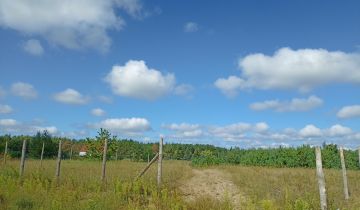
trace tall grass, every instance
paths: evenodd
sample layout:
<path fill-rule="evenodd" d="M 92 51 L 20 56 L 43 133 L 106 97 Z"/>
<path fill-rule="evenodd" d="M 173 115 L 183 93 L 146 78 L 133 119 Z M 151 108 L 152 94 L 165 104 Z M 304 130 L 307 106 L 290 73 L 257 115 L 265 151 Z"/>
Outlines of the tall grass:
<path fill-rule="evenodd" d="M 243 207 L 245 209 L 313 209 L 320 209 L 319 193 L 315 169 L 291 168 L 276 168 L 254 167 L 222 166 L 216 167 L 231 173 L 233 181 L 240 189 L 246 197 L 246 202 Z M 343 184 L 341 170 L 331 169 L 324 170 L 325 175 L 328 204 L 329 209 L 360 209 L 360 171 L 348 170 L 348 178 L 350 194 L 350 199 L 345 202 L 343 190 Z"/>
<path fill-rule="evenodd" d="M 124 209 L 184 209 L 185 205 L 176 189 L 177 180 L 187 177 L 190 171 L 188 166 L 179 162 L 168 161 L 164 163 L 164 186 L 160 191 L 157 187 L 155 177 L 156 171 L 154 166 L 143 178 L 137 181 L 132 180 L 142 167 L 146 164 L 127 161 L 112 161 L 108 162 L 106 183 L 104 185 L 100 180 L 101 170 L 101 163 L 93 161 L 63 161 L 61 175 L 60 183 L 56 183 L 54 178 L 55 172 L 55 161 L 51 160 L 44 161 L 43 168 L 39 168 L 39 161 L 30 160 L 26 162 L 25 175 L 21 180 L 18 175 L 18 161 L 10 161 L 7 166 L 1 166 L 0 175 L 0 209 L 42 209 L 46 210 L 51 209 Z"/>
<path fill-rule="evenodd" d="M 55 182 L 55 160 L 45 160 L 41 169 L 39 160 L 26 160 L 25 173 L 21 180 L 18 174 L 19 166 L 19 160 L 10 160 L 6 166 L 0 164 L 0 209 L 27 209 L 60 210 L 67 209 L 71 210 L 92 209 L 182 209 L 194 210 L 203 209 L 209 210 L 214 209 L 229 210 L 235 208 L 233 202 L 224 196 L 224 200 L 218 200 L 204 195 L 189 203 L 185 202 L 182 197 L 183 193 L 178 190 L 181 183 L 191 178 L 192 174 L 192 169 L 189 162 L 183 161 L 164 161 L 163 172 L 163 187 L 159 190 L 156 184 L 156 166 L 152 166 L 148 172 L 138 181 L 133 180 L 139 171 L 144 167 L 146 163 L 133 162 L 124 160 L 120 161 L 109 161 L 107 165 L 106 184 L 101 183 L 101 162 L 97 161 L 77 160 L 62 162 L 60 183 Z M 283 168 L 249 167 L 226 165 L 210 167 L 230 174 L 229 178 L 239 189 L 244 198 L 239 209 L 269 209 L 288 210 L 319 209 L 319 196 L 315 170 L 309 169 L 293 168 L 289 169 Z M 348 170 L 350 197 L 348 201 L 344 201 L 341 170 L 325 170 L 325 174 L 329 209 L 360 209 L 360 172 Z"/>

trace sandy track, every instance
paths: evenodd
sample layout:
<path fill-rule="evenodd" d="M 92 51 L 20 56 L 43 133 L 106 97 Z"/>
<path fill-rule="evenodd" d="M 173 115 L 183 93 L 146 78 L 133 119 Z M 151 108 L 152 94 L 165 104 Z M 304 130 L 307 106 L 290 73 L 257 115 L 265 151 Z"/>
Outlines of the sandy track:
<path fill-rule="evenodd" d="M 244 198 L 235 184 L 231 180 L 231 175 L 219 170 L 215 169 L 207 169 L 201 170 L 197 169 L 193 169 L 193 177 L 192 177 L 181 185 L 180 189 L 183 194 L 185 200 L 189 202 L 193 201 L 200 197 L 205 196 L 209 196 L 214 199 L 222 200 L 226 197 L 231 201 L 236 209 L 240 209 L 240 204 L 244 199 Z"/>

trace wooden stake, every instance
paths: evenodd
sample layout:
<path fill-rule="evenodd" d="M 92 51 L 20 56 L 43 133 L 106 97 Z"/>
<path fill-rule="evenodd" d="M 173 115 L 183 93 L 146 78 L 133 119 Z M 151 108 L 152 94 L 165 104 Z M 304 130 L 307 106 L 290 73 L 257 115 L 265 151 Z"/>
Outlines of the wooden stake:
<path fill-rule="evenodd" d="M 102 168 L 102 172 L 101 181 L 103 181 L 104 183 L 105 179 L 106 168 L 107 152 L 107 139 L 105 136 L 104 143 L 103 155 Z"/>
<path fill-rule="evenodd" d="M 157 181 L 158 187 L 161 187 L 162 173 L 162 166 L 163 150 L 163 139 L 161 136 L 159 143 L 159 151 L 158 164 L 158 168 Z"/>
<path fill-rule="evenodd" d="M 58 151 L 57 164 L 56 168 L 56 172 L 55 177 L 56 175 L 56 180 L 59 181 L 61 165 L 61 161 L 62 145 L 62 141 L 60 138 L 59 142 Z"/>
<path fill-rule="evenodd" d="M 8 142 L 8 141 L 7 139 L 5 145 L 4 158 L 4 166 L 6 164 L 7 158 Z"/>
<path fill-rule="evenodd" d="M 360 147 L 358 150 L 359 165 L 360 168 Z"/>
<path fill-rule="evenodd" d="M 344 157 L 343 147 L 340 147 L 340 154 L 342 170 L 343 182 L 344 192 L 344 196 L 347 201 L 349 198 L 348 183 L 347 178 L 346 167 Z"/>
<path fill-rule="evenodd" d="M 325 180 L 323 171 L 322 166 L 321 150 L 320 147 L 316 147 L 315 152 L 316 150 L 316 172 L 318 181 L 320 198 L 320 202 L 321 210 L 327 210 L 327 200 L 326 195 Z"/>
<path fill-rule="evenodd" d="M 20 177 L 22 177 L 24 172 L 25 159 L 26 147 L 26 139 L 24 139 L 23 142 L 22 148 L 22 152 L 20 166 L 20 174 L 19 172 Z"/>
<path fill-rule="evenodd" d="M 136 180 L 142 176 L 149 168 L 158 158 L 159 157 L 159 153 L 157 153 L 154 157 L 146 166 L 138 175 L 135 179 Z"/>
<path fill-rule="evenodd" d="M 118 159 L 118 148 L 116 151 L 116 157 L 115 158 L 117 162 Z"/>
<path fill-rule="evenodd" d="M 73 144 L 71 144 L 70 153 L 70 160 L 72 160 L 73 148 Z"/>
<path fill-rule="evenodd" d="M 44 152 L 45 142 L 43 142 L 42 147 L 41 156 L 40 163 L 40 167 L 42 167 L 43 158 Z"/>
<path fill-rule="evenodd" d="M 150 160 L 150 156 L 148 152 L 148 154 L 147 158 L 148 156 L 147 161 L 149 164 Z"/>

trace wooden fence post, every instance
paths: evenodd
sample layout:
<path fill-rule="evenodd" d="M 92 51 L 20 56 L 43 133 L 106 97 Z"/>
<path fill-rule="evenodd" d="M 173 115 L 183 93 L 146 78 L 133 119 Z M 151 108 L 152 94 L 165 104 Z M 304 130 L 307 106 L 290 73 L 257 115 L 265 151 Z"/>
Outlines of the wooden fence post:
<path fill-rule="evenodd" d="M 59 181 L 60 173 L 61 161 L 62 145 L 62 141 L 60 138 L 59 142 L 58 151 L 57 164 L 56 168 L 56 172 L 55 177 L 56 175 L 56 180 Z"/>
<path fill-rule="evenodd" d="M 42 167 L 42 164 L 44 152 L 45 142 L 43 142 L 42 147 L 41 156 L 40 163 L 40 167 Z"/>
<path fill-rule="evenodd" d="M 102 167 L 102 172 L 101 181 L 103 181 L 104 183 L 105 179 L 106 166 L 107 154 L 107 144 L 108 142 L 107 137 L 105 137 L 104 142 L 103 156 Z"/>
<path fill-rule="evenodd" d="M 316 172 L 318 181 L 320 198 L 320 202 L 321 210 L 327 210 L 327 200 L 326 195 L 325 180 L 322 165 L 321 151 L 320 147 L 316 147 L 315 152 L 316 150 Z"/>
<path fill-rule="evenodd" d="M 360 168 L 360 147 L 358 150 L 359 165 Z"/>
<path fill-rule="evenodd" d="M 148 164 L 150 161 L 150 156 L 148 152 L 147 159 Z"/>
<path fill-rule="evenodd" d="M 22 177 L 24 172 L 25 159 L 26 147 L 26 139 L 24 139 L 23 142 L 22 148 L 22 152 L 20 166 L 20 174 L 19 172 L 20 177 Z"/>
<path fill-rule="evenodd" d="M 6 164 L 7 156 L 8 145 L 8 141 L 7 139 L 5 145 L 4 158 L 4 166 Z"/>
<path fill-rule="evenodd" d="M 161 137 L 159 143 L 159 152 L 158 163 L 158 167 L 157 182 L 159 188 L 161 186 L 162 174 L 162 166 L 163 150 L 163 137 Z"/>
<path fill-rule="evenodd" d="M 116 151 L 116 155 L 115 158 L 117 162 L 118 159 L 118 149 L 119 151 L 118 147 Z"/>
<path fill-rule="evenodd" d="M 346 167 L 344 157 L 343 147 L 340 147 L 340 155 L 341 161 L 342 173 L 343 179 L 344 195 L 345 199 L 348 200 L 349 198 L 348 184 L 346 171 Z"/>
<path fill-rule="evenodd" d="M 71 144 L 70 153 L 70 160 L 72 160 L 73 150 L 73 144 Z"/>

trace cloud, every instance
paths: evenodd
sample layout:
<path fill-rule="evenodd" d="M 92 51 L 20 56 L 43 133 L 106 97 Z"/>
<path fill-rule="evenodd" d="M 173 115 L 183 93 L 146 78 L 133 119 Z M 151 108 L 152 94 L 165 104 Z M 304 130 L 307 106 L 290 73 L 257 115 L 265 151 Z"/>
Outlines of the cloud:
<path fill-rule="evenodd" d="M 242 89 L 244 86 L 245 81 L 242 79 L 238 77 L 234 76 L 230 76 L 226 79 L 222 78 L 216 80 L 214 84 L 215 86 L 216 87 L 222 91 L 222 93 L 231 98 L 236 96 L 238 92 L 238 89 Z"/>
<path fill-rule="evenodd" d="M 323 85 L 337 83 L 341 83 L 360 84 L 360 53 L 348 53 L 340 51 L 330 51 L 323 49 L 305 49 L 293 50 L 289 48 L 281 48 L 271 56 L 265 55 L 261 53 L 251 54 L 239 60 L 239 67 L 241 70 L 241 76 L 231 76 L 227 79 L 221 78 L 215 82 L 215 86 L 226 94 L 235 95 L 241 90 L 256 88 L 254 89 L 270 90 L 274 89 L 285 90 L 297 90 L 301 92 L 306 92 L 310 91 L 314 88 Z"/>
<path fill-rule="evenodd" d="M 104 116 L 106 113 L 103 109 L 99 108 L 94 108 L 96 109 L 92 109 L 91 112 L 92 115 L 100 117 L 100 116 Z"/>
<path fill-rule="evenodd" d="M 195 32 L 199 30 L 198 25 L 197 23 L 193 22 L 187 22 L 184 26 L 184 32 L 191 33 L 191 32 Z"/>
<path fill-rule="evenodd" d="M 103 128 L 104 128 L 109 130 L 114 133 L 117 133 L 131 135 L 137 135 L 143 133 L 141 132 L 149 131 L 151 128 L 150 124 L 148 120 L 144 118 L 110 118 L 97 123 L 91 125 L 91 127 L 98 128 L 96 129 Z"/>
<path fill-rule="evenodd" d="M 290 112 L 307 111 L 318 107 L 322 105 L 324 101 L 320 98 L 316 96 L 311 96 L 306 99 L 307 98 L 294 98 L 290 101 L 269 100 L 267 101 L 262 102 L 258 102 L 250 104 L 250 108 L 253 110 L 257 111 L 261 111 L 265 110 L 270 109 L 274 110 L 278 112 Z"/>
<path fill-rule="evenodd" d="M 322 131 L 318 128 L 315 126 L 311 124 L 310 124 L 308 125 L 307 125 L 299 131 L 299 135 L 302 137 L 318 137 L 322 136 Z"/>
<path fill-rule="evenodd" d="M 205 134 L 204 133 L 198 124 L 193 124 L 183 123 L 179 124 L 174 123 L 170 124 L 164 124 L 163 123 L 162 128 L 175 132 L 175 134 L 170 135 L 170 137 L 179 138 L 186 138 L 184 139 L 192 138 L 196 138 L 200 137 Z"/>
<path fill-rule="evenodd" d="M 44 50 L 39 40 L 31 39 L 27 41 L 24 45 L 24 51 L 32 55 L 37 56 L 41 56 L 43 54 Z"/>
<path fill-rule="evenodd" d="M 254 127 L 254 131 L 258 133 L 262 133 L 266 132 L 269 128 L 269 125 L 267 123 L 263 122 L 258 122 L 260 123 L 256 123 Z"/>
<path fill-rule="evenodd" d="M 11 106 L 7 105 L 0 104 L 0 114 L 8 114 L 12 112 L 13 112 L 13 110 Z"/>
<path fill-rule="evenodd" d="M 339 118 L 351 118 L 360 117 L 360 105 L 350 105 L 352 106 L 347 106 L 343 107 L 338 111 L 337 116 Z"/>
<path fill-rule="evenodd" d="M 334 125 L 327 130 L 328 135 L 331 136 L 343 136 L 348 135 L 352 133 L 352 129 L 338 124 Z"/>
<path fill-rule="evenodd" d="M 121 30 L 125 24 L 124 19 L 117 14 L 117 9 L 121 9 L 134 17 L 138 17 L 141 14 L 142 6 L 138 0 L 75 0 L 51 0 L 53 1 L 41 0 L 35 1 L 19 0 L 15 1 L 11 0 L 2 0 L 0 3 L 0 26 L 18 31 L 28 36 L 40 36 L 47 40 L 52 44 L 64 47 L 70 49 L 95 49 L 103 52 L 108 50 L 111 44 L 111 39 L 106 31 L 111 30 Z"/>
<path fill-rule="evenodd" d="M 186 84 L 183 84 L 176 86 L 174 90 L 174 94 L 176 95 L 183 96 L 187 96 L 191 94 L 194 90 L 194 87 L 192 85 Z"/>
<path fill-rule="evenodd" d="M 83 105 L 88 103 L 90 99 L 88 99 L 90 98 L 82 95 L 82 94 L 75 90 L 70 88 L 67 89 L 61 92 L 54 94 L 53 98 L 57 101 L 62 103 L 76 105 Z"/>
<path fill-rule="evenodd" d="M 171 92 L 175 85 L 175 77 L 173 74 L 169 74 L 163 75 L 159 70 L 153 69 L 148 68 L 145 62 L 141 60 L 139 61 L 134 60 L 130 60 L 123 66 L 113 66 L 112 71 L 106 76 L 105 80 L 111 87 L 113 92 L 118 95 L 140 99 L 150 100 L 154 100 Z"/>
<path fill-rule="evenodd" d="M 21 82 L 17 82 L 13 84 L 12 83 L 11 89 L 11 93 L 16 96 L 26 99 L 33 99 L 37 98 L 38 95 L 37 92 L 34 87 L 30 84 Z"/>
<path fill-rule="evenodd" d="M 28 123 L 20 122 L 14 119 L 0 119 L 0 128 L 4 133 L 8 133 L 22 135 L 32 135 L 39 131 L 41 132 L 42 131 L 47 130 L 50 134 L 54 135 L 58 133 L 58 129 L 54 126 L 44 126 L 35 121 L 33 122 Z"/>
<path fill-rule="evenodd" d="M 17 125 L 18 123 L 16 120 L 12 119 L 0 119 L 0 126 L 7 127 L 12 127 Z"/>

